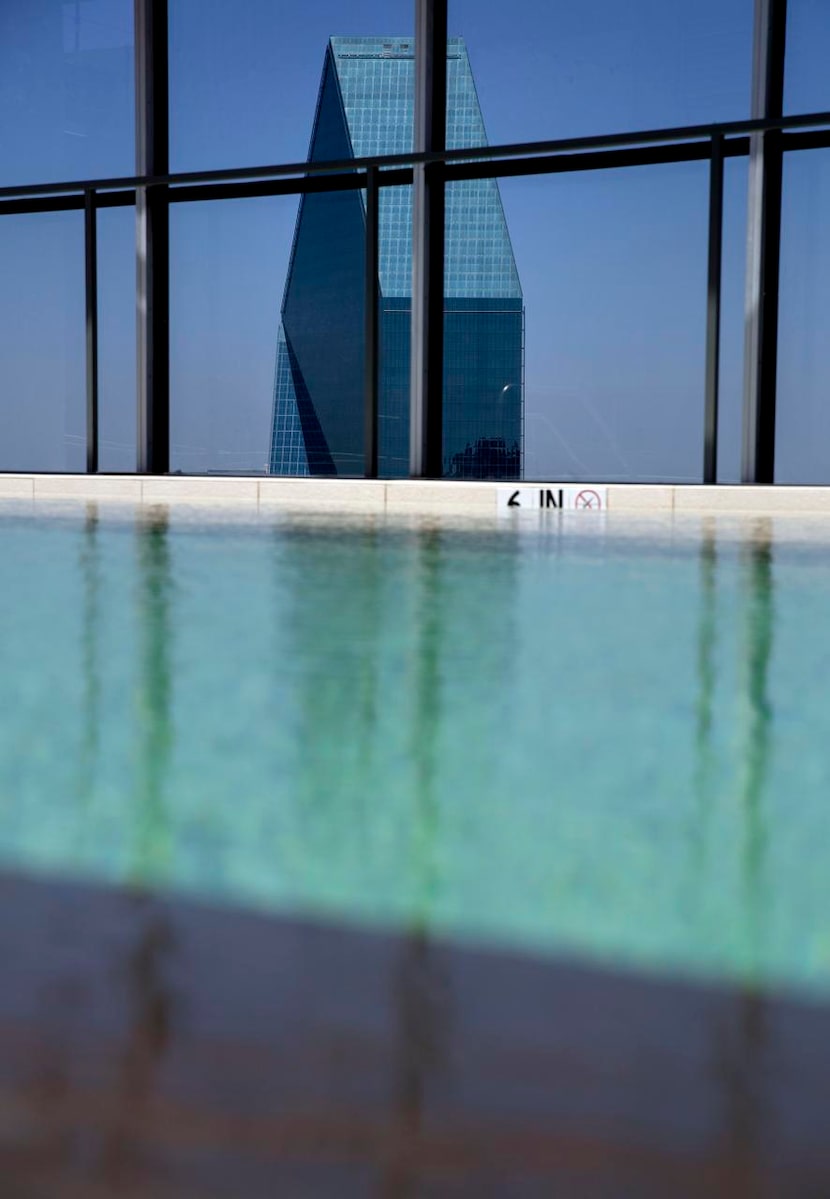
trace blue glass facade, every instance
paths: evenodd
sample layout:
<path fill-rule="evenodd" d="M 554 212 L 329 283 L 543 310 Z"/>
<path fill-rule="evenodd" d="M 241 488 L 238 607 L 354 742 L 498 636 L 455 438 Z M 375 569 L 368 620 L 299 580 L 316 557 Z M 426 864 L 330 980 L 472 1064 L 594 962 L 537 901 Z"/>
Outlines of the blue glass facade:
<path fill-rule="evenodd" d="M 350 475 L 363 473 L 363 364 L 365 200 L 361 192 L 305 195 L 300 206 L 285 290 L 278 341 L 270 457 L 271 473 Z M 445 298 L 444 431 L 444 474 L 462 478 L 519 477 L 522 463 L 523 368 L 523 297 L 496 180 L 457 182 L 447 188 Z M 331 38 L 327 52 L 309 153 L 311 161 L 411 152 L 413 127 L 414 49 L 411 39 Z M 411 187 L 381 189 L 379 246 L 380 338 L 379 454 L 381 475 L 407 475 L 410 441 L 408 416 L 411 290 Z M 449 147 L 486 145 L 486 135 L 465 45 L 457 38 L 448 41 L 448 102 L 447 141 Z"/>

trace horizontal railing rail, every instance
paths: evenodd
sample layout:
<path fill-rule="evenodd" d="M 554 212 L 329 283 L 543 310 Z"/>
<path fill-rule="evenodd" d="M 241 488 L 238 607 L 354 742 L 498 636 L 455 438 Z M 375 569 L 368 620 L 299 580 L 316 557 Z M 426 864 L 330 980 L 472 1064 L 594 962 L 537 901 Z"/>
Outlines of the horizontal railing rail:
<path fill-rule="evenodd" d="M 744 120 L 489 146 L 461 147 L 425 154 L 399 154 L 324 161 L 281 164 L 146 176 L 133 175 L 0 187 L 0 200 L 80 194 L 92 189 L 99 194 L 114 191 L 133 191 L 139 187 L 201 185 L 297 177 L 288 194 L 305 191 L 312 177 L 335 174 L 349 177 L 373 167 L 380 168 L 379 186 L 394 186 L 396 181 L 384 177 L 387 169 L 426 163 L 453 164 L 475 159 L 475 165 L 514 159 L 533 159 L 582 151 L 633 148 L 640 146 L 708 141 L 717 136 L 728 138 L 768 132 L 827 129 L 827 140 L 815 134 L 807 144 L 811 147 L 830 145 L 830 111 L 792 115 L 773 120 Z M 339 186 L 351 186 L 344 180 Z M 733 152 L 739 154 L 747 152 L 739 149 Z"/>

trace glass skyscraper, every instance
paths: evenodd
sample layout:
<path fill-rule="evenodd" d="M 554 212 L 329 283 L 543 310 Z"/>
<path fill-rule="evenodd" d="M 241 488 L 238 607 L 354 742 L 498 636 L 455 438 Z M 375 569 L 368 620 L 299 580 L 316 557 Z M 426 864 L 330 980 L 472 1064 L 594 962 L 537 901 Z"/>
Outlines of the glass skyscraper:
<path fill-rule="evenodd" d="M 278 339 L 269 468 L 275 474 L 358 475 L 363 473 L 363 385 L 365 193 L 343 192 L 305 195 L 301 201 L 284 295 Z M 516 478 L 522 474 L 524 301 L 496 180 L 455 182 L 447 187 L 446 218 L 443 474 L 458 478 Z M 311 162 L 411 152 L 413 135 L 414 45 L 410 38 L 331 38 L 327 51 L 309 152 Z M 409 186 L 380 189 L 379 321 L 380 335 L 379 459 L 381 476 L 408 474 L 412 190 Z M 475 147 L 488 144 L 464 40 L 455 37 L 448 42 L 447 146 Z"/>

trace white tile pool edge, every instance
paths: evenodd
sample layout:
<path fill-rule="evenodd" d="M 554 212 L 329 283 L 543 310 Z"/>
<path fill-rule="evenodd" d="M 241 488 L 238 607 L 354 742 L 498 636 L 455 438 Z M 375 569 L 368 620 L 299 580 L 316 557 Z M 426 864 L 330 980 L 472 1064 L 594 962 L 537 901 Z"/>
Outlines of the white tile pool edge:
<path fill-rule="evenodd" d="M 413 480 L 361 480 L 195 476 L 72 475 L 22 474 L 0 474 L 0 500 L 59 500 L 122 501 L 140 505 L 169 504 L 231 504 L 251 508 L 270 508 L 294 511 L 352 513 L 441 513 L 470 516 L 495 516 L 499 510 L 498 496 L 508 483 Z M 776 514 L 830 514 L 830 486 L 733 486 L 612 484 L 583 484 L 606 490 L 608 511 L 652 513 L 689 512 Z M 533 482 L 533 487 L 559 487 L 562 482 Z"/>

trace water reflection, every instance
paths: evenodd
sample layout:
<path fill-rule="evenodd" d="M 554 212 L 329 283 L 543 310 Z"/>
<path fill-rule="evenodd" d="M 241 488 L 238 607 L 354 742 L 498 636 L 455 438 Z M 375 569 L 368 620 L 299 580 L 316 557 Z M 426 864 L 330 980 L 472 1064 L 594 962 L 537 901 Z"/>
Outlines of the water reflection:
<path fill-rule="evenodd" d="M 448 1194 L 633 1195 L 709 1196 L 823 1195 L 830 1191 L 825 1116 L 830 1098 L 830 1012 L 785 1000 L 767 1001 L 761 1038 L 741 991 L 667 982 L 553 960 L 435 942 L 425 959 L 419 938 L 364 932 L 334 923 L 306 923 L 167 900 L 141 901 L 119 891 L 30 881 L 0 873 L 0 946 L 5 974 L 0 996 L 0 1171 L 5 1195 L 76 1195 L 83 1199 L 116 1193 L 144 1199 L 177 1194 L 204 1199 L 259 1199 L 298 1194 L 319 1196 Z M 443 1021 L 444 997 L 433 990 L 436 977 L 452 995 L 453 1024 Z"/>
<path fill-rule="evenodd" d="M 170 819 L 167 809 L 166 782 L 173 741 L 171 702 L 172 580 L 167 510 L 161 509 L 137 526 L 138 581 L 136 603 L 138 618 L 138 683 L 136 695 L 135 838 L 130 874 L 133 879 L 161 881 L 168 873 L 172 853 Z"/>
<path fill-rule="evenodd" d="M 351 853 L 358 852 L 367 879 L 389 870 L 398 872 L 403 893 L 409 893 L 407 931 L 395 943 L 395 965 L 388 975 L 388 1003 L 396 1037 L 387 1063 L 390 1130 L 380 1169 L 379 1194 L 400 1197 L 415 1193 L 418 1171 L 411 1150 L 420 1128 L 429 1081 L 441 1067 L 448 1035 L 449 999 L 447 984 L 429 934 L 438 878 L 437 852 L 440 835 L 439 737 L 442 713 L 442 672 L 448 606 L 446 549 L 440 531 L 425 529 L 395 539 L 371 529 L 351 534 L 348 546 L 322 535 L 310 554 L 307 541 L 277 539 L 278 587 L 296 584 L 290 616 L 290 640 L 303 669 L 295 684 L 300 753 L 297 794 L 285 796 L 303 833 L 299 868 L 314 872 L 318 858 L 337 879 Z M 331 604 L 331 587 L 336 587 L 339 602 Z"/>
<path fill-rule="evenodd" d="M 738 846 L 740 884 L 732 917 L 742 954 L 741 969 L 747 982 L 736 989 L 734 1005 L 716 1012 L 711 1021 L 712 1074 L 723 1091 L 723 1138 L 736 1165 L 730 1185 L 733 1195 L 746 1199 L 759 1194 L 764 1180 L 760 1165 L 764 1137 L 773 1119 L 764 1082 L 770 1067 L 768 1000 L 756 988 L 763 980 L 765 904 L 764 867 L 767 839 L 763 800 L 772 748 L 772 707 L 769 692 L 769 671 L 772 654 L 775 615 L 772 530 L 769 520 L 754 524 L 739 549 L 738 710 L 738 766 L 735 799 L 739 813 L 740 842 Z M 705 845 L 716 779 L 712 746 L 716 676 L 716 606 L 718 562 L 714 528 L 710 523 L 704 530 L 701 552 L 701 610 L 698 661 L 699 685 L 696 786 L 701 827 L 700 842 Z"/>
<path fill-rule="evenodd" d="M 96 771 L 100 746 L 100 732 L 101 664 L 99 660 L 99 643 L 101 612 L 101 569 L 99 538 L 99 517 L 97 503 L 87 503 L 80 544 L 80 558 L 79 565 L 82 587 L 81 648 L 81 667 L 83 683 L 82 720 L 82 732 L 78 768 L 78 792 L 82 809 L 87 809 L 94 793 Z"/>
<path fill-rule="evenodd" d="M 133 1135 L 136 1124 L 152 1114 L 158 1088 L 159 1074 L 171 1041 L 176 1001 L 169 974 L 176 957 L 176 936 L 170 911 L 165 904 L 148 895 L 135 894 L 128 901 L 134 909 L 133 919 L 135 931 L 123 960 L 115 963 L 117 980 L 126 995 L 124 1035 L 114 1059 L 111 1104 L 106 1116 L 106 1131 L 102 1139 L 101 1169 L 102 1181 L 116 1193 L 145 1171 L 145 1154 Z"/>
<path fill-rule="evenodd" d="M 384 555 L 373 527 L 351 533 L 347 542 L 324 533 L 312 544 L 302 533 L 278 531 L 274 541 L 275 584 L 278 597 L 287 602 L 287 616 L 274 665 L 279 680 L 285 679 L 287 662 L 289 671 L 281 718 L 294 730 L 289 787 L 281 777 L 274 780 L 279 802 L 285 804 L 308 863 L 293 862 L 294 868 L 313 870 L 327 853 L 345 851 L 368 830 L 376 790 L 373 784 L 377 766 L 378 730 L 384 700 L 383 689 L 393 681 L 382 677 L 381 649 L 390 621 L 388 590 L 392 582 L 384 569 Z"/>
<path fill-rule="evenodd" d="M 706 519 L 701 530 L 700 563 L 700 613 L 697 644 L 698 697 L 696 706 L 694 791 L 696 800 L 696 818 L 693 836 L 698 868 L 703 871 L 705 867 L 716 766 L 716 759 L 712 744 L 717 652 L 717 571 L 718 565 L 715 520 Z"/>
<path fill-rule="evenodd" d="M 415 767 L 413 792 L 414 818 L 412 865 L 415 882 L 415 923 L 428 926 L 431 904 L 438 884 L 436 848 L 439 835 L 440 807 L 437 793 L 439 742 L 442 712 L 441 689 L 441 667 L 445 660 L 444 629 L 448 600 L 445 584 L 446 567 L 441 531 L 426 529 L 417 534 L 414 553 L 415 614 L 414 619 L 414 707 L 410 751 Z"/>
<path fill-rule="evenodd" d="M 405 531 L 364 529 L 351 531 L 347 540 L 322 531 L 315 536 L 282 531 L 274 538 L 274 582 L 285 612 L 276 641 L 274 675 L 281 687 L 283 728 L 290 731 L 290 782 L 277 776 L 273 785 L 291 819 L 294 841 L 312 861 L 328 853 L 328 881 L 351 886 L 345 874 L 350 856 L 359 855 L 369 894 L 373 884 L 386 889 L 394 873 L 398 902 L 405 902 L 408 919 L 428 925 L 441 893 L 441 811 L 460 783 L 474 793 L 478 784 L 492 788 L 499 764 L 498 701 L 516 658 L 513 599 L 516 553 L 507 550 L 493 559 L 438 528 L 425 526 Z M 475 691 L 476 711 L 470 711 L 470 694 Z"/>
<path fill-rule="evenodd" d="M 417 1171 L 411 1159 L 411 1142 L 423 1125 L 426 1098 L 447 1071 L 454 1019 L 454 1000 L 443 957 L 434 939 L 435 918 L 446 908 L 446 871 L 452 867 L 454 805 L 477 802 L 478 787 L 494 787 L 501 755 L 500 698 L 516 659 L 514 612 L 517 546 L 490 556 L 480 543 L 427 524 L 407 531 L 365 529 L 351 534 L 347 543 L 322 533 L 310 547 L 308 538 L 278 537 L 274 548 L 279 589 L 291 592 L 286 643 L 298 668 L 291 690 L 295 703 L 297 770 L 295 788 L 279 790 L 280 802 L 293 813 L 294 850 L 287 866 L 295 872 L 295 885 L 313 899 L 312 879 L 324 870 L 319 889 L 387 923 L 391 917 L 406 930 L 395 942 L 395 964 L 388 999 L 396 1036 L 388 1077 L 391 1127 L 380 1192 L 401 1197 L 417 1189 Z M 469 710 L 470 693 L 486 688 L 473 715 Z M 284 676 L 286 648 L 277 658 L 277 670 Z"/>
<path fill-rule="evenodd" d="M 744 826 L 743 861 L 744 899 L 748 922 L 749 964 L 753 973 L 758 974 L 763 956 L 764 902 L 765 889 L 763 876 L 767 837 L 763 800 L 773 741 L 772 712 L 768 680 L 772 652 L 775 614 L 773 582 L 773 550 L 771 521 L 758 521 L 753 538 L 744 545 L 742 556 L 742 579 L 744 591 L 742 641 L 743 663 L 741 722 L 742 762 L 739 794 Z"/>
<path fill-rule="evenodd" d="M 764 955 L 764 863 L 768 837 L 764 812 L 764 796 L 773 748 L 773 712 L 769 689 L 769 673 L 773 650 L 775 614 L 772 529 L 769 521 L 755 522 L 742 541 L 738 553 L 738 625 L 735 643 L 738 655 L 736 681 L 738 689 L 737 706 L 730 702 L 721 708 L 725 698 L 718 693 L 732 676 L 725 663 L 720 666 L 718 601 L 722 571 L 728 584 L 733 567 L 731 554 L 719 560 L 715 522 L 707 521 L 703 526 L 700 550 L 700 592 L 697 643 L 697 689 L 694 782 L 696 817 L 692 838 L 700 877 L 697 885 L 701 895 L 705 894 L 707 861 L 712 846 L 713 822 L 723 786 L 716 745 L 730 744 L 716 725 L 719 720 L 728 720 L 733 706 L 737 707 L 736 737 L 737 769 L 733 795 L 739 818 L 740 906 L 732 916 L 743 946 L 741 968 L 748 977 L 762 978 Z M 734 643 L 726 633 L 724 647 Z"/>
<path fill-rule="evenodd" d="M 786 943 L 765 928 L 773 901 L 789 923 L 808 898 L 768 877 L 768 784 L 773 730 L 770 675 L 775 617 L 772 531 L 757 527 L 738 554 L 709 521 L 700 542 L 697 592 L 688 593 L 689 556 L 677 567 L 684 579 L 666 590 L 679 604 L 658 632 L 679 644 L 670 674 L 654 672 L 656 696 L 667 695 L 666 711 L 632 721 L 602 702 L 602 647 L 613 652 L 614 678 L 631 678 L 648 635 L 594 637 L 580 626 L 580 586 L 621 587 L 622 612 L 640 604 L 643 624 L 660 596 L 618 569 L 612 552 L 587 562 L 563 535 L 554 560 L 547 544 L 533 546 L 518 569 L 520 541 L 461 535 L 433 523 L 403 530 L 368 524 L 343 535 L 330 530 L 282 527 L 269 537 L 249 536 L 236 557 L 227 550 L 234 532 L 198 530 L 186 545 L 161 512 L 114 538 L 91 507 L 69 546 L 81 583 L 71 649 L 76 713 L 61 762 L 83 804 L 63 805 L 73 845 L 49 859 L 107 877 L 186 888 L 278 909 L 336 912 L 412 930 L 421 961 L 436 927 L 550 946 L 570 943 L 664 966 L 718 971 L 761 981 L 789 976 L 811 984 L 810 930 Z M 137 570 L 128 609 L 117 602 L 112 561 Z M 608 745 L 619 755 L 627 739 L 632 767 L 616 779 L 601 760 Z M 642 926 L 633 915 L 652 881 L 661 893 L 652 921 Z M 213 576 L 213 565 L 230 559 L 245 571 L 246 590 Z M 36 845 L 45 822 L 23 808 L 18 839 Z M 628 851 L 618 855 L 606 832 L 623 805 Z M 244 653 L 233 642 L 247 624 L 254 630 Z M 127 679 L 132 686 L 128 703 L 112 703 Z M 697 675 L 690 722 L 689 663 Z M 660 839 L 652 837 L 651 802 L 660 820 Z M 663 783 L 674 799 L 659 805 Z"/>
<path fill-rule="evenodd" d="M 450 987 L 429 933 L 432 905 L 438 885 L 437 851 L 440 834 L 440 805 L 437 793 L 438 742 L 441 719 L 441 666 L 445 649 L 442 619 L 447 607 L 444 552 L 441 532 L 424 528 L 416 536 L 414 553 L 415 623 L 415 646 L 414 715 L 410 750 L 415 766 L 413 794 L 413 834 L 411 850 L 414 903 L 411 931 L 401 939 L 400 957 L 392 999 L 395 1006 L 398 1042 L 393 1083 L 394 1132 L 379 1191 L 385 1197 L 406 1199 L 417 1192 L 419 1169 L 411 1148 L 420 1134 L 429 1079 L 445 1068 L 450 1036 Z"/>
<path fill-rule="evenodd" d="M 280 536 L 262 545 L 263 585 L 279 590 L 275 659 L 267 664 L 281 708 L 266 715 L 289 726 L 266 799 L 279 811 L 278 834 L 254 854 L 229 789 L 216 788 L 229 812 L 222 852 L 243 851 L 293 882 L 301 899 L 322 895 L 349 919 L 304 922 L 227 907 L 196 906 L 170 896 L 27 882 L 0 873 L 0 1175 L 10 1193 L 168 1195 L 274 1195 L 571 1193 L 685 1195 L 741 1196 L 830 1193 L 824 1114 L 830 1101 L 830 1016 L 827 1009 L 774 998 L 749 984 L 769 970 L 770 776 L 775 728 L 771 673 L 779 598 L 771 529 L 759 524 L 736 555 L 709 524 L 701 542 L 693 646 L 697 688 L 693 730 L 695 854 L 669 830 L 654 856 L 667 871 L 691 856 L 693 898 L 722 889 L 710 908 L 737 947 L 743 986 L 707 987 L 570 964 L 548 943 L 544 955 L 475 948 L 454 937 L 446 912 L 469 911 L 497 870 L 523 865 L 534 833 L 556 800 L 530 811 L 494 804 L 507 747 L 499 691 L 510 697 L 517 654 L 517 548 L 489 556 L 434 527 L 395 535 L 370 527 L 348 539 Z M 129 535 L 138 572 L 130 629 L 135 631 L 134 775 L 125 786 L 136 821 L 131 876 L 175 885 L 174 702 L 184 614 L 201 610 L 184 588 L 216 585 L 202 576 L 174 571 L 172 533 L 161 515 Z M 96 638 L 106 609 L 107 538 L 90 508 L 73 561 L 80 570 L 83 735 L 78 770 L 81 789 L 95 790 L 105 721 L 108 656 Z M 388 900 L 397 932 L 379 936 L 356 926 Z M 506 826 L 505 814 L 528 828 L 502 858 L 488 852 Z M 597 875 L 607 868 L 600 820 L 584 826 Z M 179 736 L 199 745 L 199 712 L 180 708 Z M 464 708 L 487 680 L 493 700 Z M 212 770 L 216 763 L 191 752 L 184 760 Z M 558 859 L 554 835 L 539 868 Z M 557 561 L 561 580 L 568 566 L 566 546 Z M 642 889 L 635 862 L 627 883 Z M 251 603 L 231 588 L 227 603 Z"/>
<path fill-rule="evenodd" d="M 112 1059 L 111 1097 L 102 1127 L 101 1153 L 96 1172 L 104 1186 L 116 1193 L 146 1173 L 146 1155 L 134 1137 L 135 1124 L 153 1110 L 158 1074 L 168 1047 L 175 1002 L 168 974 L 177 948 L 169 906 L 144 888 L 167 880 L 173 848 L 167 789 L 172 742 L 172 579 L 168 511 L 160 508 L 136 524 L 137 593 L 137 663 L 135 765 L 133 796 L 134 816 L 128 876 L 138 887 L 125 898 L 131 912 L 123 922 L 132 926 L 132 935 L 113 964 L 113 985 L 125 995 L 124 1034 Z"/>
<path fill-rule="evenodd" d="M 763 976 L 767 889 L 764 876 L 768 842 L 764 797 L 773 744 L 773 713 L 769 690 L 769 671 L 772 654 L 775 615 L 772 529 L 770 520 L 759 521 L 752 539 L 745 545 L 742 556 L 744 597 L 742 737 L 744 746 L 740 793 L 744 832 L 742 855 L 743 901 L 746 916 L 747 972 L 760 986 Z M 751 985 L 745 988 L 736 1007 L 733 1037 L 728 1040 L 720 1063 L 732 1086 L 729 1116 L 733 1141 L 747 1159 L 756 1163 L 755 1169 L 747 1172 L 745 1187 L 736 1193 L 747 1198 L 758 1193 L 762 1180 L 757 1168 L 757 1159 L 769 1116 L 764 1103 L 762 1077 L 769 1068 L 768 1000 Z"/>

